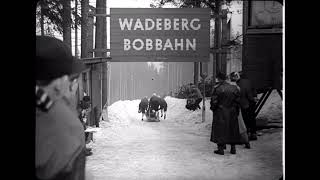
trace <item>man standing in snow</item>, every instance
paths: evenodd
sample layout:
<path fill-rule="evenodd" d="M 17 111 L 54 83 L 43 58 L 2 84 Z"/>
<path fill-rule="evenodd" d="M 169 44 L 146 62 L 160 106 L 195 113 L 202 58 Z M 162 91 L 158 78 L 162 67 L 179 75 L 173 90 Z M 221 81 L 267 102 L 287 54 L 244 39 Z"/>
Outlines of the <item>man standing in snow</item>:
<path fill-rule="evenodd" d="M 250 146 L 248 135 L 247 126 L 249 126 L 245 124 L 243 118 L 244 120 L 243 114 L 242 116 L 242 112 L 241 112 L 238 118 L 239 119 L 239 123 L 241 132 L 244 132 L 240 134 L 242 135 L 241 136 L 245 139 L 243 140 L 246 140 L 245 147 L 248 149 L 252 148 Z M 240 89 L 240 108 L 241 106 L 241 94 L 242 90 L 238 85 L 236 82 L 239 81 L 240 77 L 239 73 L 237 72 L 233 72 L 231 73 L 230 74 L 230 84 L 235 85 Z M 243 127 L 241 130 L 242 125 Z"/>
<path fill-rule="evenodd" d="M 226 144 L 231 144 L 231 151 L 230 149 L 231 154 L 236 154 L 236 149 L 235 144 L 243 144 L 245 143 L 242 139 L 241 135 L 240 135 L 238 118 L 240 105 L 239 104 L 240 96 L 240 92 L 237 86 L 230 84 L 226 82 L 226 75 L 222 73 L 217 74 L 218 83 L 213 89 L 213 91 L 210 103 L 210 108 L 213 112 L 213 116 L 211 136 L 210 140 L 218 145 L 218 150 L 215 150 L 214 153 L 224 155 L 224 148 Z"/>
<path fill-rule="evenodd" d="M 78 61 L 72 56 L 70 48 L 61 41 L 55 38 L 43 36 L 37 36 L 36 39 L 36 112 L 36 144 L 35 148 L 36 152 L 35 165 L 37 179 L 42 179 L 51 180 L 56 179 L 62 180 L 66 179 L 71 180 L 85 180 L 85 144 L 83 127 L 78 118 L 76 109 L 73 102 L 76 90 L 78 85 L 77 80 L 78 75 L 85 69 L 85 65 Z"/>
<path fill-rule="evenodd" d="M 244 74 L 240 72 L 239 73 L 239 77 L 236 81 L 237 84 L 240 88 L 240 99 L 241 113 L 242 113 L 245 124 L 248 130 L 249 138 L 249 140 L 257 140 L 256 129 L 256 122 L 254 113 L 256 101 L 256 92 L 254 88 L 253 88 L 250 80 L 246 78 Z"/>

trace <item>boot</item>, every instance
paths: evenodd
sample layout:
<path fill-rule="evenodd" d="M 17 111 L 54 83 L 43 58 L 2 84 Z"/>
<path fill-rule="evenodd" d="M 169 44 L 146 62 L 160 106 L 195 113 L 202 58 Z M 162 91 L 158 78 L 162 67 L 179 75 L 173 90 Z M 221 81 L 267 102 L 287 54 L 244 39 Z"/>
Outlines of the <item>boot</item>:
<path fill-rule="evenodd" d="M 224 155 L 224 149 L 223 145 L 218 145 L 218 150 L 215 150 L 214 152 L 215 154 Z"/>
<path fill-rule="evenodd" d="M 236 149 L 235 145 L 231 145 L 231 148 L 230 153 L 232 154 L 236 154 Z"/>
<path fill-rule="evenodd" d="M 257 140 L 257 136 L 256 133 L 251 133 L 249 137 L 249 141 L 250 140 L 252 141 Z"/>
<path fill-rule="evenodd" d="M 249 143 L 245 143 L 245 148 L 247 149 L 251 149 L 250 143 L 248 142 Z"/>
<path fill-rule="evenodd" d="M 224 144 L 223 147 L 224 150 L 228 149 L 226 148 L 226 144 Z"/>

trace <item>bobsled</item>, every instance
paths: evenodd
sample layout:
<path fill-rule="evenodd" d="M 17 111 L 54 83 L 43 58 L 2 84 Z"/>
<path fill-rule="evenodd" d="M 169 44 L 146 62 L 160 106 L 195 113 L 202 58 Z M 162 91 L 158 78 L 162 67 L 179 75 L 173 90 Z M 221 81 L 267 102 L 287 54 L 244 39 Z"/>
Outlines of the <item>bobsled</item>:
<path fill-rule="evenodd" d="M 159 112 L 157 112 L 153 110 L 152 111 L 148 110 L 146 114 L 147 120 L 145 121 L 152 122 L 159 122 L 160 120 L 159 116 Z"/>

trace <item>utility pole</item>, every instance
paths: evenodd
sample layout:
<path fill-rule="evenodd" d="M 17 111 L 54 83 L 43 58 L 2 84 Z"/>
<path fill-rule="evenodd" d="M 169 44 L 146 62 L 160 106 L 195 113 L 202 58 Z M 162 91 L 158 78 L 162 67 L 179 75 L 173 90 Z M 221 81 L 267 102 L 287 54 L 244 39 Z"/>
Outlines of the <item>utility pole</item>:
<path fill-rule="evenodd" d="M 85 52 L 87 53 L 87 57 L 93 58 L 93 52 L 89 52 L 89 50 L 93 48 L 93 36 L 94 20 L 92 14 L 94 14 L 94 9 L 90 8 L 90 10 L 88 5 L 88 12 L 87 10 L 88 16 L 87 27 L 88 29 L 87 34 L 88 32 L 87 37 L 86 42 L 87 40 L 86 48 Z M 94 74 L 93 70 L 95 66 L 91 64 L 89 76 L 90 88 L 89 88 L 91 93 L 90 95 L 91 105 L 92 107 L 90 115 L 90 123 L 89 125 L 91 126 L 95 124 L 95 116 L 94 109 L 96 105 L 96 99 L 95 95 L 96 93 L 93 82 L 93 78 L 95 74 Z M 90 139 L 93 139 L 92 134 Z"/>
<path fill-rule="evenodd" d="M 97 16 L 96 19 L 95 43 L 95 49 L 104 49 L 103 45 L 104 37 L 105 32 L 103 27 L 105 24 L 104 22 L 106 17 L 101 16 Z M 103 109 L 103 103 L 104 97 L 103 99 L 104 79 L 104 67 L 103 69 L 104 64 L 102 62 L 100 65 L 99 63 L 100 69 L 100 76 L 99 74 L 100 80 L 100 109 L 101 113 Z M 105 3 L 105 0 L 96 0 L 96 14 L 106 14 L 106 7 L 104 7 Z M 95 57 L 104 57 L 104 54 L 106 53 L 100 52 L 95 52 Z"/>
<path fill-rule="evenodd" d="M 74 45 L 75 53 L 75 57 L 79 58 L 78 47 L 78 0 L 75 0 L 75 41 Z M 85 73 L 80 73 L 79 77 L 80 79 L 78 87 L 78 101 L 80 101 L 83 97 L 83 82 L 82 80 L 84 75 L 85 77 Z"/>
<path fill-rule="evenodd" d="M 89 5 L 89 1 L 87 0 L 81 0 L 81 58 L 85 58 L 88 57 L 87 43 L 88 31 L 88 19 Z"/>
<path fill-rule="evenodd" d="M 215 13 L 214 11 L 215 19 L 215 28 L 214 45 L 214 49 L 217 50 L 221 48 L 221 32 L 220 34 L 221 28 L 221 20 L 220 16 L 221 8 L 221 2 L 220 0 L 216 0 L 215 3 Z M 214 58 L 215 56 L 215 61 L 216 63 L 212 65 L 216 67 L 212 68 L 217 70 L 216 71 L 214 74 L 213 78 L 215 79 L 217 73 L 221 72 L 221 58 L 220 53 L 217 53 L 216 51 Z"/>
<path fill-rule="evenodd" d="M 197 88 L 198 87 L 199 75 L 199 62 L 194 62 L 194 84 Z M 194 1 L 194 7 L 196 8 L 200 8 L 200 3 L 202 2 L 198 1 Z"/>
<path fill-rule="evenodd" d="M 222 19 L 222 31 L 221 36 L 222 42 L 220 42 L 224 45 L 226 45 L 229 40 L 230 40 L 229 31 L 227 20 L 227 13 L 228 13 L 226 9 L 225 9 L 221 11 Z M 221 67 L 220 71 L 226 74 L 228 73 L 227 70 L 227 50 L 229 49 L 222 48 L 226 50 L 221 55 Z"/>
<path fill-rule="evenodd" d="M 172 95 L 170 93 L 170 66 L 169 62 L 167 62 L 168 68 L 167 67 L 168 72 L 167 77 L 168 75 L 168 94 Z"/>
<path fill-rule="evenodd" d="M 122 100 L 122 63 L 121 62 L 119 63 L 120 69 L 119 74 L 120 72 L 119 77 L 119 81 L 120 79 L 119 84 L 120 92 L 119 90 L 120 94 L 120 98 L 118 99 Z"/>
<path fill-rule="evenodd" d="M 201 73 L 202 80 L 203 86 L 203 99 L 202 103 L 203 101 L 202 112 L 202 123 L 205 122 L 205 108 L 206 110 L 205 105 L 205 97 L 206 99 L 205 92 L 205 80 L 207 76 L 207 73 L 203 72 L 205 73 Z"/>
<path fill-rule="evenodd" d="M 77 12 L 78 8 L 78 0 L 75 0 L 75 56 L 78 57 L 79 57 L 78 54 L 78 27 L 77 23 L 78 19 L 77 17 L 78 13 L 77 14 L 78 10 Z"/>
<path fill-rule="evenodd" d="M 107 118 L 106 121 L 109 121 L 108 116 L 108 107 L 110 103 L 110 98 L 111 88 L 110 90 L 111 86 L 111 66 L 110 62 L 107 62 L 107 71 L 108 75 L 107 76 L 108 81 L 108 85 L 107 89 L 108 87 L 108 91 L 107 95 L 108 93 L 107 100 L 107 106 L 105 112 L 106 110 L 106 114 Z"/>

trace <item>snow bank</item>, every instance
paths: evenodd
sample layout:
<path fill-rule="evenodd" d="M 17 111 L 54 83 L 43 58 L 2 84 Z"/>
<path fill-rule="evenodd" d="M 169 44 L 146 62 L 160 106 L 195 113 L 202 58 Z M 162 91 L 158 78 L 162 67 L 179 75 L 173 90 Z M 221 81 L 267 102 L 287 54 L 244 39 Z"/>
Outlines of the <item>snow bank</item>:
<path fill-rule="evenodd" d="M 206 132 L 211 130 L 212 116 L 212 112 L 210 109 L 210 99 L 206 99 L 205 102 L 206 109 L 205 112 L 205 122 L 201 124 L 202 118 L 202 110 L 190 111 L 185 108 L 186 103 L 186 99 L 178 99 L 173 97 L 167 96 L 165 99 L 168 105 L 167 118 L 165 122 L 171 123 L 174 125 L 183 126 L 187 128 L 198 129 L 199 132 L 202 131 Z M 109 122 L 101 122 L 101 127 L 119 126 L 126 126 L 130 125 L 133 121 L 137 122 L 141 122 L 141 113 L 138 113 L 138 107 L 140 100 L 127 100 L 123 101 L 118 101 L 114 103 L 108 107 L 108 118 Z M 282 101 L 280 97 L 275 90 L 273 91 L 258 115 L 258 119 L 264 119 L 270 121 L 282 121 Z M 105 120 L 107 119 L 105 109 L 102 114 Z M 202 108 L 202 101 L 200 105 Z"/>
<path fill-rule="evenodd" d="M 264 119 L 268 121 L 282 121 L 282 116 L 283 118 L 282 111 L 282 100 L 277 91 L 275 90 L 273 90 L 259 113 L 257 117 L 257 119 Z M 262 96 L 262 94 L 261 93 L 258 97 Z"/>
<path fill-rule="evenodd" d="M 185 108 L 186 103 L 186 99 L 179 99 L 171 97 L 166 97 L 166 99 L 168 106 L 167 119 L 177 125 L 184 126 L 188 128 L 194 129 L 198 131 L 198 133 L 203 132 L 203 130 L 206 134 L 208 130 L 211 130 L 212 116 L 212 112 L 210 109 L 210 100 L 208 99 L 205 100 L 205 104 L 206 108 L 205 113 L 205 122 L 201 124 L 202 118 L 202 108 L 201 110 L 199 109 L 195 111 L 191 111 Z M 199 107 L 202 107 L 203 102 L 201 102 Z"/>
<path fill-rule="evenodd" d="M 138 107 L 140 102 L 140 100 L 136 100 L 130 101 L 131 100 L 127 100 L 123 101 L 118 101 L 114 103 L 110 106 L 108 108 L 108 117 L 107 119 L 107 114 L 105 108 L 103 111 L 102 115 L 105 120 L 108 119 L 108 121 L 112 123 L 113 124 L 124 125 L 128 125 L 130 124 L 132 120 L 141 119 L 141 112 L 139 115 L 138 111 Z"/>

